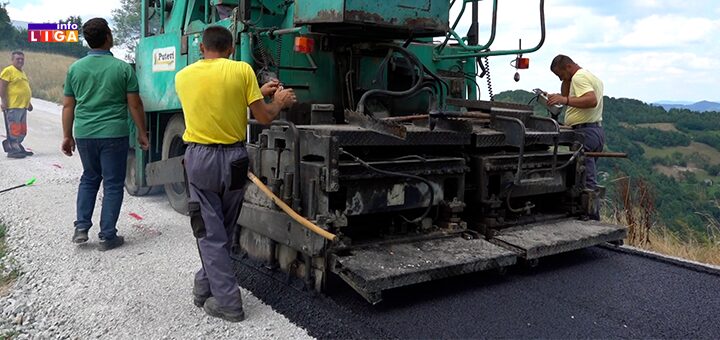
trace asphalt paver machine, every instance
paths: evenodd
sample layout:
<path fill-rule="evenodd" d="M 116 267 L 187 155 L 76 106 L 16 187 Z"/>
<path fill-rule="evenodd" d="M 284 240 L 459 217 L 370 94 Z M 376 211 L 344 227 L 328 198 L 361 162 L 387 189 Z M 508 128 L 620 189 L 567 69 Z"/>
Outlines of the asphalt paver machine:
<path fill-rule="evenodd" d="M 164 186 L 171 205 L 179 212 L 186 212 L 187 199 L 181 162 L 185 146 L 181 138 L 184 128 L 181 106 L 174 89 L 174 76 L 178 70 L 202 58 L 199 46 L 205 26 L 222 25 L 236 37 L 233 58 L 252 64 L 261 83 L 275 77 L 298 94 L 298 102 L 269 127 L 251 121 L 247 142 L 253 178 L 262 185 L 249 184 L 239 219 L 235 246 L 248 258 L 304 280 L 307 286 L 322 292 L 331 282 L 344 281 L 371 303 L 379 303 L 385 290 L 457 275 L 505 267 L 551 255 L 624 239 L 625 227 L 584 219 L 599 199 L 597 192 L 584 188 L 584 152 L 575 150 L 583 137 L 561 127 L 554 119 L 535 115 L 531 106 L 480 100 L 477 77 L 488 72 L 487 57 L 515 55 L 515 67 L 524 68 L 529 61 L 522 56 L 539 50 L 545 39 L 544 0 L 538 0 L 541 38 L 533 48 L 493 51 L 497 22 L 498 0 L 492 0 L 492 12 L 479 14 L 479 0 L 434 1 L 428 0 L 142 0 L 142 36 L 136 50 L 136 69 L 145 106 L 152 147 L 148 152 L 132 146 L 126 185 L 129 194 L 144 195 L 151 186 Z M 490 21 L 488 36 L 480 42 L 479 21 L 481 14 Z M 469 31 L 464 36 L 456 32 L 461 18 L 471 18 Z M 461 9 L 457 17 L 450 18 L 451 6 Z M 211 92 L 214 85 L 198 83 L 198 87 Z"/>

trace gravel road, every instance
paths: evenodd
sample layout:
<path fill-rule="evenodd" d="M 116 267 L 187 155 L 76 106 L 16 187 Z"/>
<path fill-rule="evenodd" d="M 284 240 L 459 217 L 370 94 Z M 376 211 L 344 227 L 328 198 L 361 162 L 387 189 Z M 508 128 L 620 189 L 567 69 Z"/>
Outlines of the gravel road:
<path fill-rule="evenodd" d="M 192 275 L 199 265 L 199 260 L 187 218 L 173 212 L 162 193 L 139 199 L 126 195 L 118 226 L 119 234 L 125 236 L 126 243 L 123 247 L 103 253 L 98 251 L 99 197 L 89 243 L 79 246 L 70 242 L 75 214 L 75 194 L 81 171 L 79 156 L 66 157 L 58 150 L 61 139 L 60 106 L 35 99 L 33 103 L 36 110 L 28 114 L 29 130 L 25 145 L 36 154 L 18 161 L 0 156 L 0 189 L 24 183 L 32 177 L 37 179 L 36 184 L 0 195 L 0 222 L 8 226 L 9 257 L 3 260 L 5 267 L 18 269 L 22 274 L 15 284 L 0 295 L 0 337 L 11 333 L 19 338 L 120 338 L 124 339 L 209 338 L 215 339 L 260 338 L 301 339 L 310 338 L 305 330 L 296 326 L 246 290 L 242 291 L 247 320 L 236 325 L 209 316 L 191 303 Z"/>

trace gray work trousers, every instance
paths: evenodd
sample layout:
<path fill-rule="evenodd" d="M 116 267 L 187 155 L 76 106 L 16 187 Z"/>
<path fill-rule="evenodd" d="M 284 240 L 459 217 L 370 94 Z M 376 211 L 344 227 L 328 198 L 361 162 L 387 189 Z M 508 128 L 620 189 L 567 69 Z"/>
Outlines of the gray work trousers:
<path fill-rule="evenodd" d="M 584 142 L 583 147 L 585 152 L 603 152 L 605 141 L 605 134 L 603 128 L 600 126 L 589 127 L 575 128 L 574 131 L 584 136 Z M 585 157 L 585 188 L 595 190 L 597 187 L 597 165 L 596 167 L 597 157 Z"/>
<path fill-rule="evenodd" d="M 583 135 L 584 139 L 583 147 L 585 152 L 603 152 L 605 141 L 605 136 L 604 129 L 600 126 L 590 126 L 588 127 L 574 128 L 574 131 Z M 597 192 L 597 157 L 585 157 L 585 188 Z M 600 200 L 592 200 L 589 217 L 594 220 L 600 220 Z"/>
<path fill-rule="evenodd" d="M 14 108 L 3 111 L 4 121 L 6 129 L 6 145 L 7 149 L 6 152 L 11 153 L 25 153 L 25 150 L 22 145 L 27 133 L 27 109 Z"/>
<path fill-rule="evenodd" d="M 232 236 L 239 214 L 245 189 L 242 185 L 239 190 L 233 187 L 239 176 L 233 176 L 232 164 L 237 161 L 247 160 L 248 155 L 244 146 L 240 144 L 229 146 L 207 146 L 191 143 L 186 150 L 184 159 L 190 196 L 189 207 L 193 229 L 199 248 L 202 266 L 195 276 L 195 293 L 214 296 L 221 306 L 232 309 L 242 309 L 242 303 L 237 280 L 234 274 L 230 256 Z M 198 230 L 198 223 L 202 223 L 205 230 Z M 247 175 L 247 168 L 240 176 L 244 179 Z"/>

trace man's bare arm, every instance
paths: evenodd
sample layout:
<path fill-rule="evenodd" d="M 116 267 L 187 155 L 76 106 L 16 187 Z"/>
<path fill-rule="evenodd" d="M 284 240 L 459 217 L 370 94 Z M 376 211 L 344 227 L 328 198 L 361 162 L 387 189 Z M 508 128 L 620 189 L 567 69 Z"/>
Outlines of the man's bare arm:
<path fill-rule="evenodd" d="M 0 95 L 1 105 L 3 110 L 7 109 L 8 103 L 8 94 L 7 90 L 8 86 L 9 83 L 7 81 L 0 79 Z"/>
<path fill-rule="evenodd" d="M 598 103 L 596 95 L 594 91 L 591 91 L 586 93 L 579 97 L 568 97 L 568 106 L 584 109 L 582 108 L 592 108 L 596 107 Z"/>
<path fill-rule="evenodd" d="M 138 141 L 138 143 L 143 150 L 147 150 L 149 146 L 145 122 L 145 113 L 143 104 L 141 99 L 138 93 L 128 93 L 127 96 L 128 106 L 131 113 L 131 116 L 136 126 Z"/>
<path fill-rule="evenodd" d="M 74 118 L 74 113 L 76 102 L 74 97 L 65 96 L 63 101 L 62 118 L 63 138 L 73 138 L 73 131 L 72 133 Z"/>
<path fill-rule="evenodd" d="M 76 102 L 74 97 L 65 96 L 63 100 L 62 120 L 63 136 L 63 140 L 61 146 L 61 150 L 64 154 L 68 156 L 72 156 L 72 154 L 75 150 L 75 141 L 73 137 L 73 131 L 74 113 Z"/>
<path fill-rule="evenodd" d="M 570 89 L 571 81 L 568 81 L 566 80 L 562 82 L 561 89 L 561 93 L 562 95 L 567 97 L 570 93 Z"/>
<path fill-rule="evenodd" d="M 296 102 L 296 98 L 293 89 L 284 89 L 276 92 L 272 102 L 270 103 L 266 103 L 262 100 L 258 100 L 249 105 L 255 119 L 260 123 L 264 125 L 270 124 L 279 114 L 282 109 L 291 105 Z"/>

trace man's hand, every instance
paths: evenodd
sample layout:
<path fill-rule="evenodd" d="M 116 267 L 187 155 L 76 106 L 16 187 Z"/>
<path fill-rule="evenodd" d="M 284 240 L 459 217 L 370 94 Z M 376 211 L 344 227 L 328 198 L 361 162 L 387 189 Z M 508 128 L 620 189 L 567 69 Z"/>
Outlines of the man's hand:
<path fill-rule="evenodd" d="M 282 106 L 284 108 L 288 108 L 298 101 L 297 100 L 294 90 L 290 89 L 285 89 L 279 88 L 275 94 L 274 101 L 278 101 Z"/>
<path fill-rule="evenodd" d="M 29 103 L 27 109 L 29 111 L 33 111 L 34 108 L 33 107 L 32 103 Z"/>
<path fill-rule="evenodd" d="M 557 104 L 564 105 L 569 105 L 569 97 L 564 96 L 560 94 L 549 94 L 548 97 L 547 104 L 550 106 Z"/>
<path fill-rule="evenodd" d="M 62 152 L 67 156 L 72 156 L 72 155 L 75 150 L 75 146 L 76 146 L 74 138 L 70 137 L 65 137 L 62 142 L 61 147 Z"/>
<path fill-rule="evenodd" d="M 279 85 L 279 81 L 277 79 L 273 79 L 261 86 L 261 92 L 264 97 L 268 97 L 274 95 L 278 89 Z"/>
<path fill-rule="evenodd" d="M 149 141 L 146 133 L 139 133 L 137 139 L 138 144 L 141 148 L 143 150 L 147 151 L 149 148 Z"/>

